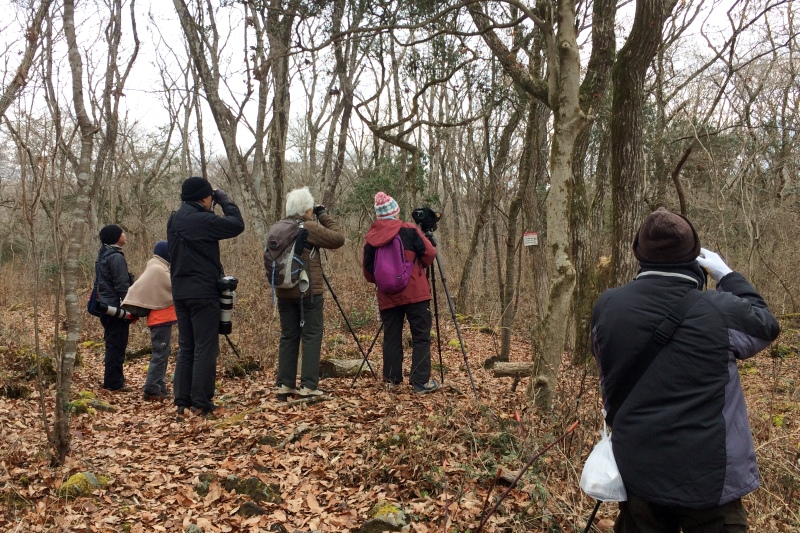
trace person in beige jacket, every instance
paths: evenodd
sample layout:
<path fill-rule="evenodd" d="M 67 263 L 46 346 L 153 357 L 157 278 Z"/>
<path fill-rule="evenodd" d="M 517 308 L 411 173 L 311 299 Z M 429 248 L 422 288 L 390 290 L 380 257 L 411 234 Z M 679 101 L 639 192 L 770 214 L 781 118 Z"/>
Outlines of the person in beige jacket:
<path fill-rule="evenodd" d="M 154 256 L 149 260 L 143 273 L 129 289 L 122 306 L 130 309 L 141 308 L 149 311 L 146 324 L 150 328 L 152 348 L 152 353 L 143 390 L 145 400 L 165 400 L 171 395 L 165 384 L 166 370 L 170 353 L 172 325 L 177 321 L 172 295 L 169 265 L 169 251 L 167 241 L 159 241 L 154 248 Z"/>
<path fill-rule="evenodd" d="M 291 190 L 286 199 L 286 217 L 295 220 L 302 220 L 304 227 L 307 231 L 306 248 L 301 257 L 303 264 L 308 265 L 309 289 L 301 295 L 299 285 L 289 289 L 276 289 L 281 327 L 276 382 L 278 400 L 285 401 L 291 394 L 305 397 L 322 395 L 322 391 L 318 390 L 320 353 L 323 334 L 323 294 L 324 284 L 320 249 L 337 249 L 344 245 L 345 237 L 335 220 L 322 205 L 315 206 L 313 197 L 307 187 Z M 296 390 L 297 368 L 301 338 L 303 351 L 300 373 L 300 389 Z"/>

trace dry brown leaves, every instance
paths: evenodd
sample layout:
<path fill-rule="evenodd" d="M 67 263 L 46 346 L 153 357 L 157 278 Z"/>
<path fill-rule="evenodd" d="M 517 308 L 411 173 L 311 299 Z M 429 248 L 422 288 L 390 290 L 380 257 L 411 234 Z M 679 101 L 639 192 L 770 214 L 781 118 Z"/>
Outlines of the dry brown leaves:
<path fill-rule="evenodd" d="M 73 450 L 66 465 L 50 468 L 37 395 L 27 400 L 0 398 L 0 531 L 178 532 L 195 523 L 205 532 L 270 531 L 280 524 L 288 531 L 354 531 L 368 518 L 367 511 L 380 499 L 396 502 L 410 515 L 410 531 L 474 531 L 488 496 L 489 506 L 506 486 L 493 486 L 498 469 L 518 470 L 532 454 L 557 437 L 576 418 L 582 422 L 576 432 L 537 461 L 491 519 L 486 531 L 581 531 L 594 503 L 580 492 L 578 484 L 582 463 L 597 438 L 599 402 L 592 365 L 573 367 L 566 356 L 554 412 L 541 417 L 525 398 L 526 380 L 512 392 L 510 379 L 497 379 L 481 367 L 483 360 L 495 354 L 497 339 L 468 321 L 462 325 L 479 400 L 474 396 L 461 350 L 446 345 L 456 335 L 446 315 L 441 318 L 445 387 L 434 395 L 414 396 L 406 385 L 391 392 L 367 373 L 350 390 L 350 379 L 323 380 L 320 386 L 334 397 L 323 402 L 287 406 L 274 400 L 272 368 L 237 380 L 218 376 L 217 400 L 234 412 L 231 418 L 213 421 L 193 416 L 178 418 L 172 403 L 145 402 L 140 393 L 114 394 L 101 391 L 102 353 L 96 348 L 85 354 L 85 365 L 76 371 L 74 390 L 90 389 L 117 407 L 117 412 L 73 417 Z M 800 436 L 796 428 L 798 365 L 796 351 L 778 362 L 761 355 L 742 369 L 766 489 L 748 499 L 752 524 L 765 531 L 792 531 L 797 524 L 797 458 Z M 282 503 L 256 502 L 265 510 L 263 515 L 245 516 L 238 512 L 252 497 L 225 489 L 225 479 L 233 474 L 241 479 L 252 477 L 279 487 Z M 110 476 L 110 487 L 78 500 L 57 499 L 54 492 L 70 474 L 87 470 Z M 145 378 L 146 360 L 125 364 L 126 379 L 139 391 Z M 607 531 L 616 512 L 613 505 L 602 505 L 596 524 Z M 529 360 L 530 348 L 517 338 L 511 360 Z M 782 343 L 797 347 L 797 332 L 785 334 Z M 208 479 L 207 492 L 198 493 L 197 486 Z M 52 409 L 52 389 L 44 402 Z M 370 357 L 379 372 L 380 356 Z M 439 362 L 433 343 L 434 365 Z"/>

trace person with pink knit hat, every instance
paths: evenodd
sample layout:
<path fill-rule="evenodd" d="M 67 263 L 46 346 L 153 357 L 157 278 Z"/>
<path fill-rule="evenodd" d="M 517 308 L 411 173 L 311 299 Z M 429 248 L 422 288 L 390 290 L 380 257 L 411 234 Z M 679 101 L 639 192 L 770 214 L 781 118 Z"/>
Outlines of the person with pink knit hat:
<path fill-rule="evenodd" d="M 408 320 L 413 342 L 411 367 L 408 379 L 415 393 L 430 393 L 440 388 L 440 384 L 430 377 L 431 368 L 430 351 L 430 334 L 432 319 L 430 308 L 431 292 L 425 269 L 432 264 L 436 255 L 436 249 L 416 225 L 401 220 L 399 216 L 400 210 L 398 203 L 385 192 L 377 192 L 374 205 L 376 219 L 365 236 L 363 272 L 368 282 L 376 284 L 377 298 L 384 327 L 383 348 L 383 380 L 392 387 L 398 386 L 403 380 L 402 366 L 403 358 L 402 332 L 404 321 Z M 398 267 L 400 274 L 389 276 L 388 281 L 384 282 L 389 271 L 393 272 Z"/>

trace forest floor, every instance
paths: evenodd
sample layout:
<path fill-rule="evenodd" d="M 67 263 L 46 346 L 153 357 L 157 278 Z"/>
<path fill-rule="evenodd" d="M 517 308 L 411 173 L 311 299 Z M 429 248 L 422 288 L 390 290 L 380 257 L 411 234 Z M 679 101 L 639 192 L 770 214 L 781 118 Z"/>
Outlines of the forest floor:
<path fill-rule="evenodd" d="M 366 371 L 351 390 L 351 378 L 325 378 L 320 385 L 331 397 L 315 403 L 280 403 L 274 396 L 274 354 L 261 370 L 236 378 L 227 371 L 236 360 L 223 340 L 216 401 L 230 409 L 232 416 L 215 421 L 192 415 L 178 416 L 172 402 L 144 402 L 141 391 L 149 358 L 133 358 L 125 364 L 125 375 L 134 392 L 110 393 L 100 388 L 103 370 L 101 332 L 88 316 L 72 391 L 90 391 L 113 406 L 116 411 L 75 414 L 72 419 L 72 449 L 64 466 L 51 467 L 41 411 L 53 412 L 53 384 L 47 385 L 43 403 L 33 379 L 30 398 L 0 397 L 0 531 L 180 532 L 193 524 L 205 533 L 240 531 L 360 531 L 374 505 L 386 499 L 407 514 L 406 532 L 475 532 L 483 511 L 494 504 L 509 484 L 495 481 L 499 470 L 515 472 L 547 444 L 559 438 L 576 419 L 579 427 L 534 462 L 489 520 L 483 531 L 508 532 L 539 531 L 582 532 L 595 501 L 582 494 L 578 486 L 582 464 L 598 437 L 600 401 L 593 363 L 574 366 L 565 355 L 552 412 L 538 413 L 526 396 L 527 378 L 514 388 L 512 378 L 495 378 L 481 363 L 496 353 L 497 337 L 475 318 L 462 317 L 461 324 L 477 398 L 464 359 L 451 320 L 441 318 L 444 389 L 429 395 L 412 394 L 407 384 L 391 391 Z M 753 531 L 797 531 L 800 445 L 800 367 L 798 322 L 786 322 L 774 358 L 766 352 L 740 365 L 762 476 L 762 488 L 745 499 Z M 30 362 L 30 349 L 6 326 L 0 341 L 0 389 L 6 390 Z M 58 489 L 71 475 L 87 471 L 107 478 L 108 485 L 80 498 L 59 497 Z M 323 357 L 341 343 L 356 346 L 348 331 L 327 326 Z M 593 531 L 609 531 L 616 513 L 616 504 L 601 505 Z M 530 347 L 521 339 L 514 339 L 511 361 L 530 360 Z M 2 322 L 31 320 L 30 308 L 5 310 Z M 146 349 L 149 339 L 141 322 L 128 350 Z M 359 333 L 367 345 L 374 332 L 367 323 Z M 380 351 L 369 358 L 380 377 Z M 434 377 L 441 378 L 434 340 Z M 250 490 L 234 482 L 251 479 Z M 326 317 L 336 316 L 337 308 L 331 307 Z M 167 377 L 175 367 L 173 354 Z"/>

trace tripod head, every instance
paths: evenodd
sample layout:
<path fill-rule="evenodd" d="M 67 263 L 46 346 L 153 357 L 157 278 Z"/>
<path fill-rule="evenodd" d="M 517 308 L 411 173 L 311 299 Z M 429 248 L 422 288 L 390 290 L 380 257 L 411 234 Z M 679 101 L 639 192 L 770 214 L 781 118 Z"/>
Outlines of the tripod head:
<path fill-rule="evenodd" d="M 431 243 L 435 248 L 437 244 L 432 231 L 426 231 L 422 233 Z"/>

